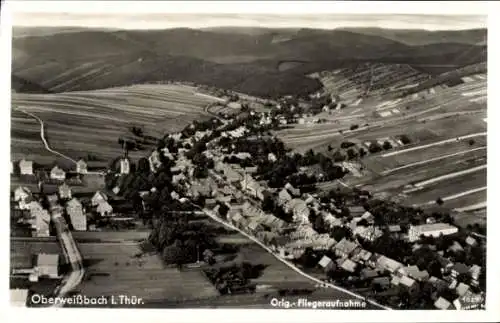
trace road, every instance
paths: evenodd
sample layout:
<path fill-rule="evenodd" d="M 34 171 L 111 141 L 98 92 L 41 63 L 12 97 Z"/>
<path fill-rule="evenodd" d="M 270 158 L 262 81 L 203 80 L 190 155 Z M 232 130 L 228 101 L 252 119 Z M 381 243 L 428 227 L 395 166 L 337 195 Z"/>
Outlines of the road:
<path fill-rule="evenodd" d="M 84 276 L 85 272 L 81 255 L 69 229 L 62 215 L 62 207 L 56 206 L 51 208 L 51 217 L 56 229 L 57 236 L 61 244 L 62 250 L 67 262 L 71 264 L 71 272 L 63 278 L 61 283 L 56 290 L 56 296 L 61 298 L 65 296 L 80 284 Z M 53 307 L 62 307 L 62 303 L 56 302 Z"/>
<path fill-rule="evenodd" d="M 78 162 L 77 161 L 61 153 L 56 151 L 51 148 L 50 147 L 45 137 L 44 124 L 43 120 L 42 120 L 37 116 L 29 112 L 23 110 L 19 108 L 17 108 L 17 110 L 22 112 L 37 120 L 40 124 L 41 125 L 40 132 L 40 136 L 43 143 L 46 149 L 47 150 L 52 153 L 60 156 L 76 164 Z"/>
<path fill-rule="evenodd" d="M 380 174 L 384 175 L 387 175 L 394 172 L 404 169 L 412 167 L 417 166 L 447 158 L 460 155 L 466 154 L 474 151 L 486 149 L 488 147 L 484 146 L 480 147 L 469 150 L 462 151 L 455 153 L 444 155 L 437 157 L 420 161 L 408 164 L 398 167 L 384 171 Z"/>
<path fill-rule="evenodd" d="M 201 207 L 191 202 L 194 206 L 201 210 L 211 218 L 215 221 L 221 224 L 230 229 L 234 230 L 238 232 L 257 244 L 269 253 L 278 260 L 299 274 L 308 279 L 324 286 L 329 287 L 338 291 L 345 293 L 358 299 L 361 299 L 381 309 L 392 310 L 391 308 L 382 305 L 372 300 L 370 300 L 363 296 L 354 293 L 348 290 L 327 282 L 321 280 L 308 274 L 301 270 L 291 263 L 283 259 L 264 244 L 254 237 L 225 221 L 221 219 L 212 211 Z M 212 172 L 210 173 L 215 176 L 220 180 L 220 176 Z M 236 189 L 230 184 L 228 184 L 231 188 Z M 261 206 L 255 205 L 259 208 Z M 252 200 L 248 200 L 252 202 Z"/>
<path fill-rule="evenodd" d="M 474 172 L 487 168 L 487 164 L 483 165 L 482 165 L 471 168 L 461 171 L 455 172 L 453 173 L 440 176 L 427 180 L 420 182 L 414 184 L 415 187 L 421 187 L 440 181 L 460 176 Z"/>
<path fill-rule="evenodd" d="M 285 260 L 280 257 L 274 252 L 269 248 L 257 239 L 236 227 L 219 218 L 213 211 L 206 209 L 202 209 L 207 215 L 215 221 L 221 224 L 230 229 L 234 230 L 238 232 L 257 244 L 269 253 L 274 256 L 277 260 L 281 262 L 299 274 L 308 279 L 314 282 L 323 286 L 329 287 L 341 292 L 345 293 L 355 298 L 360 299 L 377 307 L 381 309 L 392 310 L 391 308 L 382 305 L 374 301 L 368 299 L 362 296 L 340 287 L 330 283 L 325 282 L 304 272 L 295 266 L 291 263 Z"/>

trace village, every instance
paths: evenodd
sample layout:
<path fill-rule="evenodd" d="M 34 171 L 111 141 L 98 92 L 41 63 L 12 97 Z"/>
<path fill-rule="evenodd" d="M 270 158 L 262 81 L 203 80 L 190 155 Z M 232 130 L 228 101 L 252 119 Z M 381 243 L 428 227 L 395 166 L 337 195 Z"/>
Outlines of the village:
<path fill-rule="evenodd" d="M 134 164 L 128 157 L 125 144 L 123 154 L 110 168 L 92 172 L 87 170 L 87 162 L 81 158 L 72 170 L 64 170 L 56 164 L 47 172 L 34 167 L 35 161 L 23 159 L 12 163 L 11 175 L 21 184 L 13 189 L 11 200 L 11 219 L 14 235 L 44 239 L 55 235 L 48 206 L 55 200 L 65 208 L 64 216 L 71 231 L 127 230 L 139 225 L 154 225 L 156 218 L 164 216 L 164 204 L 174 205 L 187 213 L 202 210 L 205 214 L 219 219 L 252 236 L 272 250 L 273 254 L 327 283 L 331 283 L 394 308 L 476 309 L 484 305 L 485 279 L 485 241 L 471 231 L 454 225 L 451 217 L 441 214 L 429 214 L 374 199 L 369 192 L 340 185 L 329 192 L 319 192 L 314 189 L 316 181 L 336 181 L 352 170 L 346 163 L 336 162 L 312 152 L 301 155 L 290 153 L 270 131 L 285 124 L 305 122 L 296 106 L 285 99 L 267 112 L 257 112 L 245 105 L 236 116 L 222 115 L 204 122 L 195 122 L 180 132 L 166 135 L 151 154 Z M 35 282 L 40 277 L 60 278 L 58 254 L 39 253 L 32 268 L 13 269 L 13 274 L 29 274 L 29 281 Z M 333 98 L 318 111 L 328 111 L 330 105 L 339 109 L 343 106 Z M 174 261 L 179 265 L 187 263 L 181 258 Z M 15 290 L 26 298 L 27 291 Z M 210 250 L 200 250 L 206 255 Z"/>

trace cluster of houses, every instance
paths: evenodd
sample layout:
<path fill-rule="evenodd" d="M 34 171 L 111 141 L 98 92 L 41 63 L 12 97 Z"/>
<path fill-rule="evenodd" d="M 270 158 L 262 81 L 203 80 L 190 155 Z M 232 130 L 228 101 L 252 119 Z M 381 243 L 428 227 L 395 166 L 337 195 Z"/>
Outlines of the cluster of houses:
<path fill-rule="evenodd" d="M 18 162 L 20 175 L 35 175 L 33 161 L 27 160 L 23 158 Z M 66 173 L 68 173 L 56 164 L 50 171 L 49 175 L 50 179 L 60 181 L 64 181 L 66 178 Z M 74 172 L 78 174 L 87 174 L 87 164 L 82 158 L 76 163 Z M 11 162 L 11 174 L 15 173 L 14 172 L 14 162 Z"/>
<path fill-rule="evenodd" d="M 13 196 L 13 203 L 12 210 L 14 215 L 17 213 L 22 216 L 15 216 L 18 220 L 18 223 L 30 224 L 33 231 L 33 236 L 40 237 L 46 237 L 50 236 L 50 222 L 51 220 L 49 211 L 43 207 L 41 202 L 37 199 L 27 187 L 21 186 L 15 189 Z M 87 212 L 81 201 L 77 198 L 72 196 L 71 189 L 65 182 L 58 187 L 57 193 L 48 196 L 48 200 L 60 201 L 64 202 L 65 210 L 68 215 L 74 231 L 85 231 L 88 229 L 87 220 Z M 90 206 L 102 217 L 113 216 L 113 208 L 108 202 L 108 197 L 104 193 L 97 191 L 90 200 Z"/>

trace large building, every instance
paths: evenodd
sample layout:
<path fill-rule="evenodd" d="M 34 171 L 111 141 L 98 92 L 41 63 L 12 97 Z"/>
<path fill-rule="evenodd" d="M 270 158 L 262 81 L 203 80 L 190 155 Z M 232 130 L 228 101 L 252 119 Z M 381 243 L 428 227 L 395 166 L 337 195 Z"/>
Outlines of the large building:
<path fill-rule="evenodd" d="M 426 237 L 438 237 L 441 235 L 449 235 L 458 232 L 458 228 L 454 226 L 444 223 L 435 223 L 433 224 L 427 224 L 415 226 L 411 226 L 408 232 L 409 240 L 411 242 L 418 241 L 422 235 Z"/>

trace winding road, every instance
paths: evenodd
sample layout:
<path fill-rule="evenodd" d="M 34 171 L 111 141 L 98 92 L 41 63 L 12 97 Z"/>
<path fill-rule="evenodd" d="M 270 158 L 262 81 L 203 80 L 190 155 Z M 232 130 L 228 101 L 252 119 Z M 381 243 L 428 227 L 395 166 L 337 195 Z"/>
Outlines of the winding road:
<path fill-rule="evenodd" d="M 43 120 L 42 120 L 37 116 L 31 113 L 26 111 L 19 108 L 17 108 L 17 110 L 22 112 L 33 118 L 34 118 L 39 122 L 41 126 L 40 131 L 40 136 L 43 143 L 46 149 L 47 150 L 52 153 L 60 156 L 76 164 L 78 162 L 77 161 L 61 153 L 56 151 L 51 148 L 50 147 L 45 137 L 44 124 Z"/>
<path fill-rule="evenodd" d="M 58 239 L 60 242 L 66 260 L 71 266 L 71 272 L 63 278 L 62 282 L 55 291 L 56 297 L 63 298 L 80 284 L 83 279 L 85 272 L 82 258 L 76 243 L 62 215 L 62 207 L 58 206 L 52 206 L 50 214 L 56 229 Z M 60 302 L 55 302 L 53 307 L 61 307 L 65 305 Z"/>

